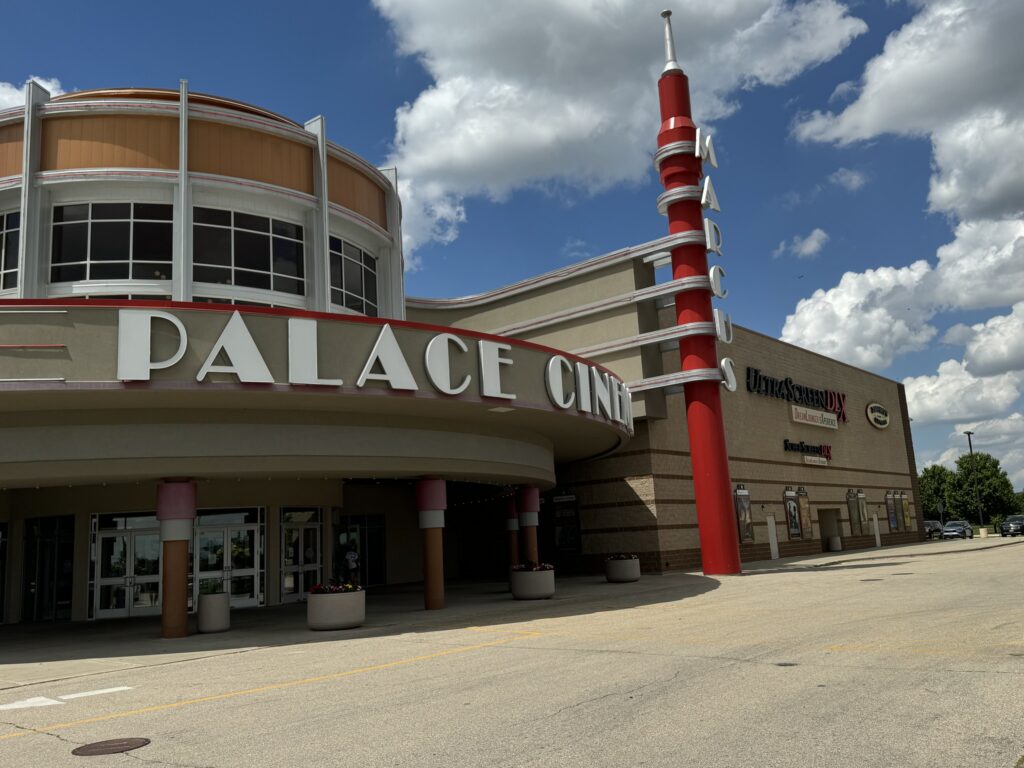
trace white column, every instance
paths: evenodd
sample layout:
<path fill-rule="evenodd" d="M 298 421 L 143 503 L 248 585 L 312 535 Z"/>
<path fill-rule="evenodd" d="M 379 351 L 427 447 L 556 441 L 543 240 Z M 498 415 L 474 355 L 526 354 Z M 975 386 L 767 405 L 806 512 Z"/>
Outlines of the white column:
<path fill-rule="evenodd" d="M 179 96 L 179 172 L 174 201 L 172 299 L 176 301 L 192 301 L 192 216 L 191 191 L 188 167 L 189 106 L 188 101 L 188 80 L 180 80 Z"/>
<path fill-rule="evenodd" d="M 326 119 L 322 116 L 318 116 L 305 123 L 305 129 L 317 138 L 316 156 L 314 171 L 314 191 L 319 203 L 312 235 L 307 244 L 307 248 L 312 257 L 305 262 L 313 268 L 307 276 L 307 305 L 310 310 L 325 312 L 330 308 L 329 261 L 329 199 L 328 195 Z"/>
<path fill-rule="evenodd" d="M 41 121 L 40 107 L 49 101 L 50 93 L 35 81 L 31 80 L 25 85 L 25 104 L 23 130 L 23 151 L 20 214 L 20 233 L 18 263 L 18 298 L 44 298 L 47 279 L 43 272 L 48 261 L 41 253 L 42 243 L 46 241 L 42 236 L 42 230 L 45 225 L 41 215 L 41 193 L 34 180 L 40 166 L 41 142 Z"/>

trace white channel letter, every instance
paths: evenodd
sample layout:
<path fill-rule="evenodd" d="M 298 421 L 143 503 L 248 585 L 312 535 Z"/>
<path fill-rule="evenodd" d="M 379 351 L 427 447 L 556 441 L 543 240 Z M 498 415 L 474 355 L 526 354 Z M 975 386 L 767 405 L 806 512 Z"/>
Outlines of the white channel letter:
<path fill-rule="evenodd" d="M 709 209 L 720 213 L 720 205 L 711 180 L 711 176 L 705 176 L 701 200 L 702 209 Z"/>
<path fill-rule="evenodd" d="M 720 256 L 722 255 L 722 243 L 723 241 L 721 229 L 715 222 L 710 219 L 704 219 L 704 227 L 706 246 L 707 252 L 713 252 Z"/>
<path fill-rule="evenodd" d="M 120 309 L 118 318 L 117 378 L 122 381 L 150 380 L 150 371 L 168 368 L 180 361 L 184 355 L 187 347 L 187 332 L 181 321 L 174 315 L 167 312 L 156 310 L 138 310 Z M 178 347 L 174 354 L 162 361 L 151 361 L 152 344 L 151 339 L 153 318 L 167 321 L 176 329 L 178 337 Z"/>
<path fill-rule="evenodd" d="M 242 383 L 273 383 L 274 379 L 239 312 L 234 311 L 197 375 L 196 380 L 201 382 L 210 373 L 224 373 L 235 374 Z M 216 365 L 215 360 L 222 351 L 229 360 L 229 365 Z"/>
<path fill-rule="evenodd" d="M 711 135 L 705 135 L 701 129 L 697 127 L 695 139 L 695 156 L 700 157 L 703 163 L 708 163 L 714 168 L 718 167 L 717 160 L 713 144 Z"/>
<path fill-rule="evenodd" d="M 576 362 L 575 366 L 576 370 L 577 410 L 586 413 L 593 413 L 593 404 L 591 395 L 590 376 L 591 375 L 590 368 L 582 362 Z"/>
<path fill-rule="evenodd" d="M 726 344 L 731 344 L 733 340 L 733 327 L 730 315 L 724 312 L 719 308 L 715 307 L 713 311 L 714 320 L 717 338 L 722 342 Z"/>
<path fill-rule="evenodd" d="M 571 376 L 573 372 L 573 365 L 568 359 L 561 355 L 557 355 L 550 358 L 546 367 L 546 385 L 549 398 L 554 405 L 561 409 L 568 409 L 573 405 L 576 399 L 576 394 L 575 390 L 569 392 L 567 397 L 565 390 L 564 371 Z"/>
<path fill-rule="evenodd" d="M 471 382 L 471 376 L 466 374 L 458 386 L 452 386 L 451 374 L 450 345 L 454 345 L 463 353 L 468 352 L 468 346 L 455 334 L 444 333 L 433 337 L 427 345 L 425 353 L 425 367 L 428 378 L 433 386 L 443 394 L 452 395 L 459 395 L 468 388 Z"/>
<path fill-rule="evenodd" d="M 499 398 L 511 400 L 516 399 L 516 395 L 503 392 L 501 380 L 501 366 L 512 366 L 513 360 L 509 357 L 502 356 L 502 352 L 509 352 L 512 345 L 485 340 L 479 340 L 478 346 L 481 380 L 481 394 L 486 397 Z"/>
<path fill-rule="evenodd" d="M 382 328 L 365 365 L 356 382 L 357 387 L 363 387 L 368 380 L 385 381 L 392 389 L 416 391 L 418 387 L 390 325 L 386 324 Z M 374 373 L 373 369 L 379 363 L 382 373 Z"/>
<path fill-rule="evenodd" d="M 611 398 L 611 387 L 609 381 L 609 374 L 598 371 L 596 368 L 591 368 L 591 375 L 595 415 L 601 415 L 602 410 L 607 418 L 612 419 Z"/>
<path fill-rule="evenodd" d="M 621 391 L 622 383 L 613 376 L 609 376 L 609 380 L 611 392 L 611 418 L 615 421 L 621 423 L 622 421 L 621 404 Z"/>
<path fill-rule="evenodd" d="M 737 387 L 737 381 L 735 373 L 735 365 L 733 360 L 728 357 L 723 357 L 720 362 L 719 369 L 723 377 L 723 386 L 730 392 L 735 392 Z"/>
<path fill-rule="evenodd" d="M 631 431 L 633 427 L 632 396 L 627 386 L 623 385 L 621 388 L 621 393 L 622 401 L 621 410 L 623 418 L 623 422 Z"/>
<path fill-rule="evenodd" d="M 318 354 L 317 321 L 313 319 L 292 317 L 288 321 L 288 380 L 290 384 L 333 386 L 342 386 L 342 379 L 320 379 L 318 367 Z"/>
<path fill-rule="evenodd" d="M 728 296 L 728 290 L 723 288 L 722 279 L 726 276 L 726 272 L 722 266 L 716 264 L 711 266 L 708 273 L 712 291 L 715 297 L 723 299 Z"/>

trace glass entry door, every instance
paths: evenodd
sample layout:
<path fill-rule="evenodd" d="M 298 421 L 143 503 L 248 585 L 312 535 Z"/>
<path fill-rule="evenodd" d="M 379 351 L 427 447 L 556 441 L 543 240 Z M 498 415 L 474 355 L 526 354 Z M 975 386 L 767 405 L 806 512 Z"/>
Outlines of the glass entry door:
<path fill-rule="evenodd" d="M 230 525 L 197 528 L 194 551 L 194 586 L 196 595 L 224 591 L 231 595 L 230 602 L 232 607 L 258 606 L 260 593 L 259 546 L 258 525 Z"/>
<path fill-rule="evenodd" d="M 137 615 L 152 615 L 160 612 L 161 584 L 161 545 L 159 531 L 119 531 L 99 532 L 97 540 L 97 580 L 94 593 L 96 618 L 107 618 Z"/>
<path fill-rule="evenodd" d="M 282 602 L 293 602 L 303 598 L 310 588 L 320 582 L 321 565 L 320 524 L 293 524 L 285 523 L 282 528 L 282 561 L 281 576 L 282 580 L 281 595 Z"/>

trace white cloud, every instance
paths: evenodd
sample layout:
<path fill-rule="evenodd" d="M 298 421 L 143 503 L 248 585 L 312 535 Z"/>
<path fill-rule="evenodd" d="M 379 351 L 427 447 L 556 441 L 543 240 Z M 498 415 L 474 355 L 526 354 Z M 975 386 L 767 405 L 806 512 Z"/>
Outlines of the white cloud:
<path fill-rule="evenodd" d="M 923 260 L 906 267 L 899 268 L 885 267 L 860 273 L 846 272 L 836 287 L 826 290 L 819 289 L 809 297 L 801 300 L 792 314 L 787 316 L 781 336 L 782 340 L 867 368 L 882 369 L 890 365 L 895 355 L 923 349 L 938 332 L 928 323 L 933 313 L 918 306 L 914 298 L 931 274 L 931 267 Z"/>
<path fill-rule="evenodd" d="M 965 344 L 964 361 L 967 369 L 974 375 L 989 376 L 1014 371 L 1024 371 L 1024 301 L 1014 305 L 1010 314 L 995 316 L 985 322 L 971 326 L 957 325 L 947 331 L 944 342 Z"/>
<path fill-rule="evenodd" d="M 861 171 L 841 167 L 828 176 L 829 181 L 838 186 L 842 187 L 848 191 L 854 192 L 862 188 L 867 182 L 867 175 Z"/>
<path fill-rule="evenodd" d="M 909 415 L 918 423 L 986 418 L 1006 412 L 1020 396 L 1023 377 L 1016 373 L 1007 373 L 996 376 L 976 377 L 969 372 L 962 362 L 950 359 L 940 364 L 936 374 L 904 378 L 903 383 L 906 388 Z"/>
<path fill-rule="evenodd" d="M 776 258 L 788 252 L 801 259 L 809 259 L 817 256 L 830 239 L 828 234 L 820 228 L 816 228 L 807 235 L 802 237 L 798 235 L 787 241 L 781 241 L 771 254 Z"/>
<path fill-rule="evenodd" d="M 847 100 L 853 98 L 857 94 L 859 87 L 857 83 L 853 81 L 845 81 L 838 84 L 833 91 L 828 100 L 830 104 Z"/>
<path fill-rule="evenodd" d="M 1016 0 L 918 0 L 919 14 L 888 38 L 882 52 L 868 63 L 862 76 L 858 98 L 840 113 L 816 112 L 804 117 L 795 128 L 800 139 L 848 143 L 890 133 L 926 136 L 940 126 L 946 126 L 967 114 L 1004 108 L 1007 104 L 1024 105 L 1024 48 L 1020 40 L 1020 30 L 1024 28 L 1024 4 Z"/>
<path fill-rule="evenodd" d="M 929 210 L 947 215 L 956 223 L 954 239 L 938 249 L 935 261 L 845 275 L 838 285 L 799 302 L 783 329 L 782 338 L 863 365 L 888 365 L 896 355 L 921 349 L 936 335 L 935 317 L 950 310 L 1013 309 L 974 326 L 955 325 L 946 332 L 943 342 L 965 345 L 963 361 L 945 361 L 935 375 L 912 378 L 918 420 L 982 418 L 1009 410 L 1019 396 L 1024 375 L 1024 311 L 1016 306 L 1024 300 L 1024 50 L 1018 37 L 1024 25 L 1024 3 L 1014 0 L 915 0 L 916 16 L 888 38 L 882 51 L 867 63 L 858 84 L 837 86 L 833 101 L 855 93 L 853 100 L 838 112 L 813 112 L 799 118 L 793 129 L 798 139 L 847 145 L 889 134 L 929 138 L 933 148 L 933 168 L 928 198 Z M 877 324 L 845 317 L 834 332 L 820 336 L 812 332 L 823 305 L 895 322 L 892 334 L 880 333 Z"/>
<path fill-rule="evenodd" d="M 949 442 L 955 445 L 965 440 L 963 433 L 968 430 L 974 432 L 972 438 L 975 448 L 990 453 L 1000 460 L 1001 467 L 1006 470 L 1016 490 L 1024 490 L 1024 413 L 1016 412 L 1002 418 L 956 424 L 954 430 L 949 437 Z M 947 451 L 953 461 L 964 452 L 953 447 Z"/>
<path fill-rule="evenodd" d="M 460 0 L 375 0 L 375 5 L 392 26 L 400 52 L 418 58 L 435 82 L 397 112 L 393 155 L 387 160 L 398 167 L 403 184 L 404 232 L 407 252 L 431 240 L 451 242 L 465 218 L 465 200 L 476 195 L 500 202 L 521 188 L 594 193 L 617 184 L 639 182 L 649 171 L 653 137 L 658 124 L 656 80 L 662 65 L 660 8 L 665 4 L 632 0 L 521 0 L 506 5 Z M 836 0 L 789 2 L 785 0 L 706 0 L 679 5 L 674 19 L 684 66 L 691 77 L 696 118 L 706 123 L 735 112 L 734 94 L 742 88 L 783 84 L 810 67 L 833 58 L 867 27 Z"/>
<path fill-rule="evenodd" d="M 6 82 L 0 82 L 0 109 L 5 109 L 24 105 L 24 83 L 18 84 Z M 45 78 L 31 75 L 27 80 L 35 80 L 53 96 L 64 93 L 59 80 L 54 78 Z"/>
<path fill-rule="evenodd" d="M 593 255 L 587 248 L 587 242 L 579 238 L 568 238 L 560 250 L 560 255 L 565 259 L 571 261 L 581 261 L 589 258 Z"/>

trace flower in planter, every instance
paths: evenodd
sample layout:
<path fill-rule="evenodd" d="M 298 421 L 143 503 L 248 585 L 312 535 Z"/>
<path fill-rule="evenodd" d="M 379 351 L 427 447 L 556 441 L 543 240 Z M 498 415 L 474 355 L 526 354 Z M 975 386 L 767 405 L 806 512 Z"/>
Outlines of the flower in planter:
<path fill-rule="evenodd" d="M 326 584 L 317 584 L 310 588 L 309 594 L 331 594 L 348 593 L 362 591 L 362 587 L 356 584 L 349 582 L 339 584 L 331 582 Z"/>
<path fill-rule="evenodd" d="M 630 553 L 617 553 L 611 555 L 606 558 L 606 561 L 631 560 L 636 560 L 640 557 L 636 554 Z"/>
<path fill-rule="evenodd" d="M 512 571 L 525 571 L 529 572 L 544 571 L 550 571 L 554 570 L 554 566 L 552 564 L 544 563 L 534 563 L 530 561 L 513 566 Z"/>

